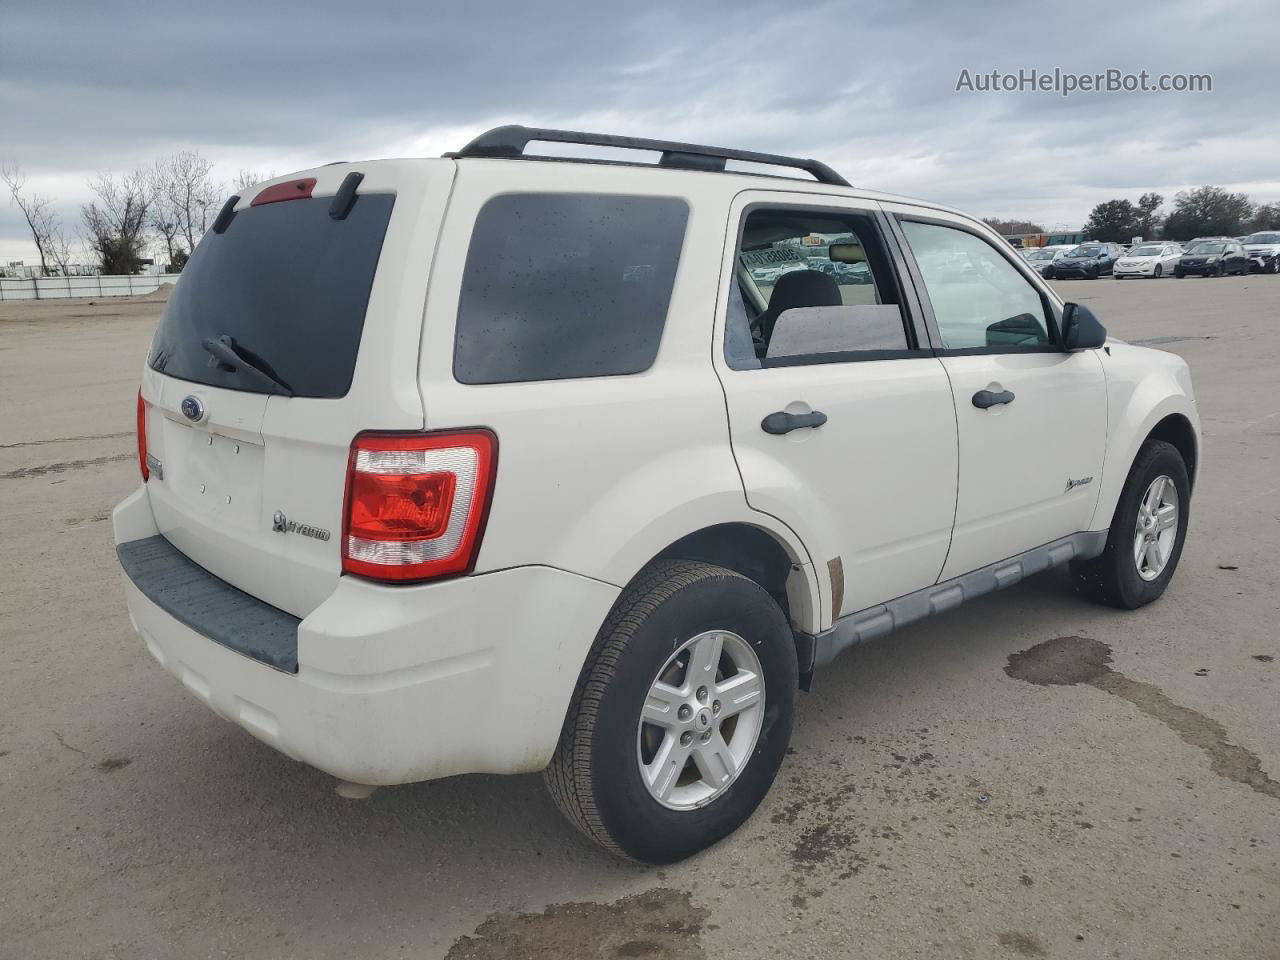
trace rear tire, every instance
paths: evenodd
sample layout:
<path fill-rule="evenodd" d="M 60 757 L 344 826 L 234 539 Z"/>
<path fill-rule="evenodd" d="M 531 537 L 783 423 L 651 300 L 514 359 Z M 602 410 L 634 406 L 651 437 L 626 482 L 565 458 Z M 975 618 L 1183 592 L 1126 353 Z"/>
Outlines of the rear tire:
<path fill-rule="evenodd" d="M 759 585 L 733 571 L 697 561 L 666 560 L 653 563 L 623 592 L 599 633 L 579 679 L 555 755 L 543 774 L 551 795 L 568 820 L 584 834 L 619 856 L 652 863 L 668 863 L 684 859 L 730 834 L 749 818 L 771 787 L 790 740 L 799 677 L 792 629 L 775 600 Z M 764 695 L 756 708 L 730 686 L 740 675 L 736 690 L 745 690 L 757 668 L 756 686 Z M 706 657 L 711 673 L 694 673 L 703 642 L 721 638 Z M 733 773 L 715 761 L 734 759 Z"/>
<path fill-rule="evenodd" d="M 1103 553 L 1094 559 L 1072 561 L 1070 567 L 1077 592 L 1092 601 L 1124 609 L 1135 609 L 1157 599 L 1162 595 L 1176 570 L 1184 544 L 1189 515 L 1190 487 L 1186 465 L 1176 447 L 1164 441 L 1148 440 L 1140 449 L 1119 498 Z M 1161 550 L 1161 526 L 1172 517 L 1171 536 L 1167 537 Z M 1154 489 L 1161 477 L 1173 488 Z M 1149 525 L 1143 519 L 1153 512 L 1149 508 L 1154 499 L 1155 509 Z M 1155 539 L 1142 543 L 1139 539 L 1153 535 Z"/>

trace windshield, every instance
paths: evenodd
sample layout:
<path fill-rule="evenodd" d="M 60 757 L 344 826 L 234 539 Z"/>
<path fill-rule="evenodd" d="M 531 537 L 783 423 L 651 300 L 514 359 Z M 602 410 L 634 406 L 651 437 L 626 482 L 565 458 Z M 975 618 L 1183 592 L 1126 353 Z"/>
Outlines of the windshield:
<path fill-rule="evenodd" d="M 1259 232 L 1246 237 L 1244 242 L 1250 244 L 1273 244 L 1280 245 L 1280 233 L 1272 232 Z"/>
<path fill-rule="evenodd" d="M 223 233 L 209 232 L 199 244 L 181 276 L 156 331 L 149 360 L 153 370 L 184 380 L 248 392 L 291 393 L 304 397 L 338 398 L 347 394 L 353 375 L 374 274 L 395 198 L 390 194 L 359 195 L 346 219 L 331 219 L 329 198 L 298 199 L 246 208 L 236 213 Z"/>
<path fill-rule="evenodd" d="M 1159 256 L 1162 250 L 1161 246 L 1140 246 L 1129 251 L 1128 256 L 1133 257 L 1150 257 Z"/>
<path fill-rule="evenodd" d="M 1075 258 L 1088 257 L 1095 257 L 1102 253 L 1104 249 L 1100 244 L 1091 244 L 1078 246 L 1069 252 L 1066 256 Z"/>
<path fill-rule="evenodd" d="M 1054 258 L 1057 251 L 1051 250 L 1032 250 L 1025 255 L 1028 260 L 1050 260 Z"/>
<path fill-rule="evenodd" d="M 1209 243 L 1205 242 L 1196 244 L 1191 248 L 1190 253 L 1201 255 L 1206 254 L 1221 253 L 1225 248 L 1225 243 Z"/>

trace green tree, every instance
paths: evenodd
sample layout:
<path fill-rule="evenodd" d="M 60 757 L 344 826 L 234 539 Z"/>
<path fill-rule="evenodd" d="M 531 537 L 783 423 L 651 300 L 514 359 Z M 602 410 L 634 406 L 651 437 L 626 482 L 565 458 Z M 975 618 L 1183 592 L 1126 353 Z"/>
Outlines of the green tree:
<path fill-rule="evenodd" d="M 1250 231 L 1280 231 L 1280 202 L 1261 204 L 1256 207 L 1249 227 Z"/>
<path fill-rule="evenodd" d="M 1140 197 L 1137 206 L 1137 235 L 1141 235 L 1145 239 L 1150 239 L 1154 237 L 1160 224 L 1157 213 L 1164 200 L 1160 194 L 1153 192 L 1146 192 Z"/>
<path fill-rule="evenodd" d="M 1094 207 L 1083 228 L 1085 236 L 1094 240 L 1110 242 L 1122 242 L 1127 241 L 1138 232 L 1139 209 L 1126 199 L 1115 199 L 1101 203 Z"/>
<path fill-rule="evenodd" d="M 1164 223 L 1164 234 L 1172 239 L 1187 240 L 1197 236 L 1236 236 L 1254 221 L 1255 210 L 1247 195 L 1243 193 L 1231 193 L 1218 186 L 1204 186 L 1194 190 L 1179 192 L 1174 199 L 1174 209 Z"/>

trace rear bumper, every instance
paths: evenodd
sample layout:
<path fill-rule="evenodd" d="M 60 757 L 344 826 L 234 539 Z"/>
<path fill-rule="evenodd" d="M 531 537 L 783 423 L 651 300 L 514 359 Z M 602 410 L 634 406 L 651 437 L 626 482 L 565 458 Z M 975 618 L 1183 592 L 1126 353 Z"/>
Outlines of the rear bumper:
<path fill-rule="evenodd" d="M 550 759 L 585 656 L 619 589 L 610 585 L 548 567 L 529 566 L 417 586 L 389 587 L 343 576 L 333 594 L 297 625 L 297 673 L 284 672 L 223 645 L 155 602 L 125 576 L 129 618 L 157 661 L 208 707 L 281 752 L 347 781 L 378 785 L 418 781 L 470 772 L 511 773 L 539 771 Z M 113 516 L 118 544 L 156 535 L 145 488 L 141 488 L 118 506 Z"/>

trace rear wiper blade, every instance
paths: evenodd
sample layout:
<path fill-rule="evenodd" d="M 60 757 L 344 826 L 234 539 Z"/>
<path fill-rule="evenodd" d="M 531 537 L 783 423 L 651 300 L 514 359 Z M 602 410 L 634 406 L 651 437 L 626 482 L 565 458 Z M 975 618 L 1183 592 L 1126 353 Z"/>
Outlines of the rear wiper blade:
<path fill-rule="evenodd" d="M 288 396 L 295 396 L 293 389 L 275 373 L 269 364 L 246 349 L 237 345 L 231 335 L 223 335 L 215 339 L 205 339 L 202 343 L 204 349 L 217 359 L 219 368 L 232 373 L 239 369 L 253 376 L 261 382 L 275 387 Z"/>

